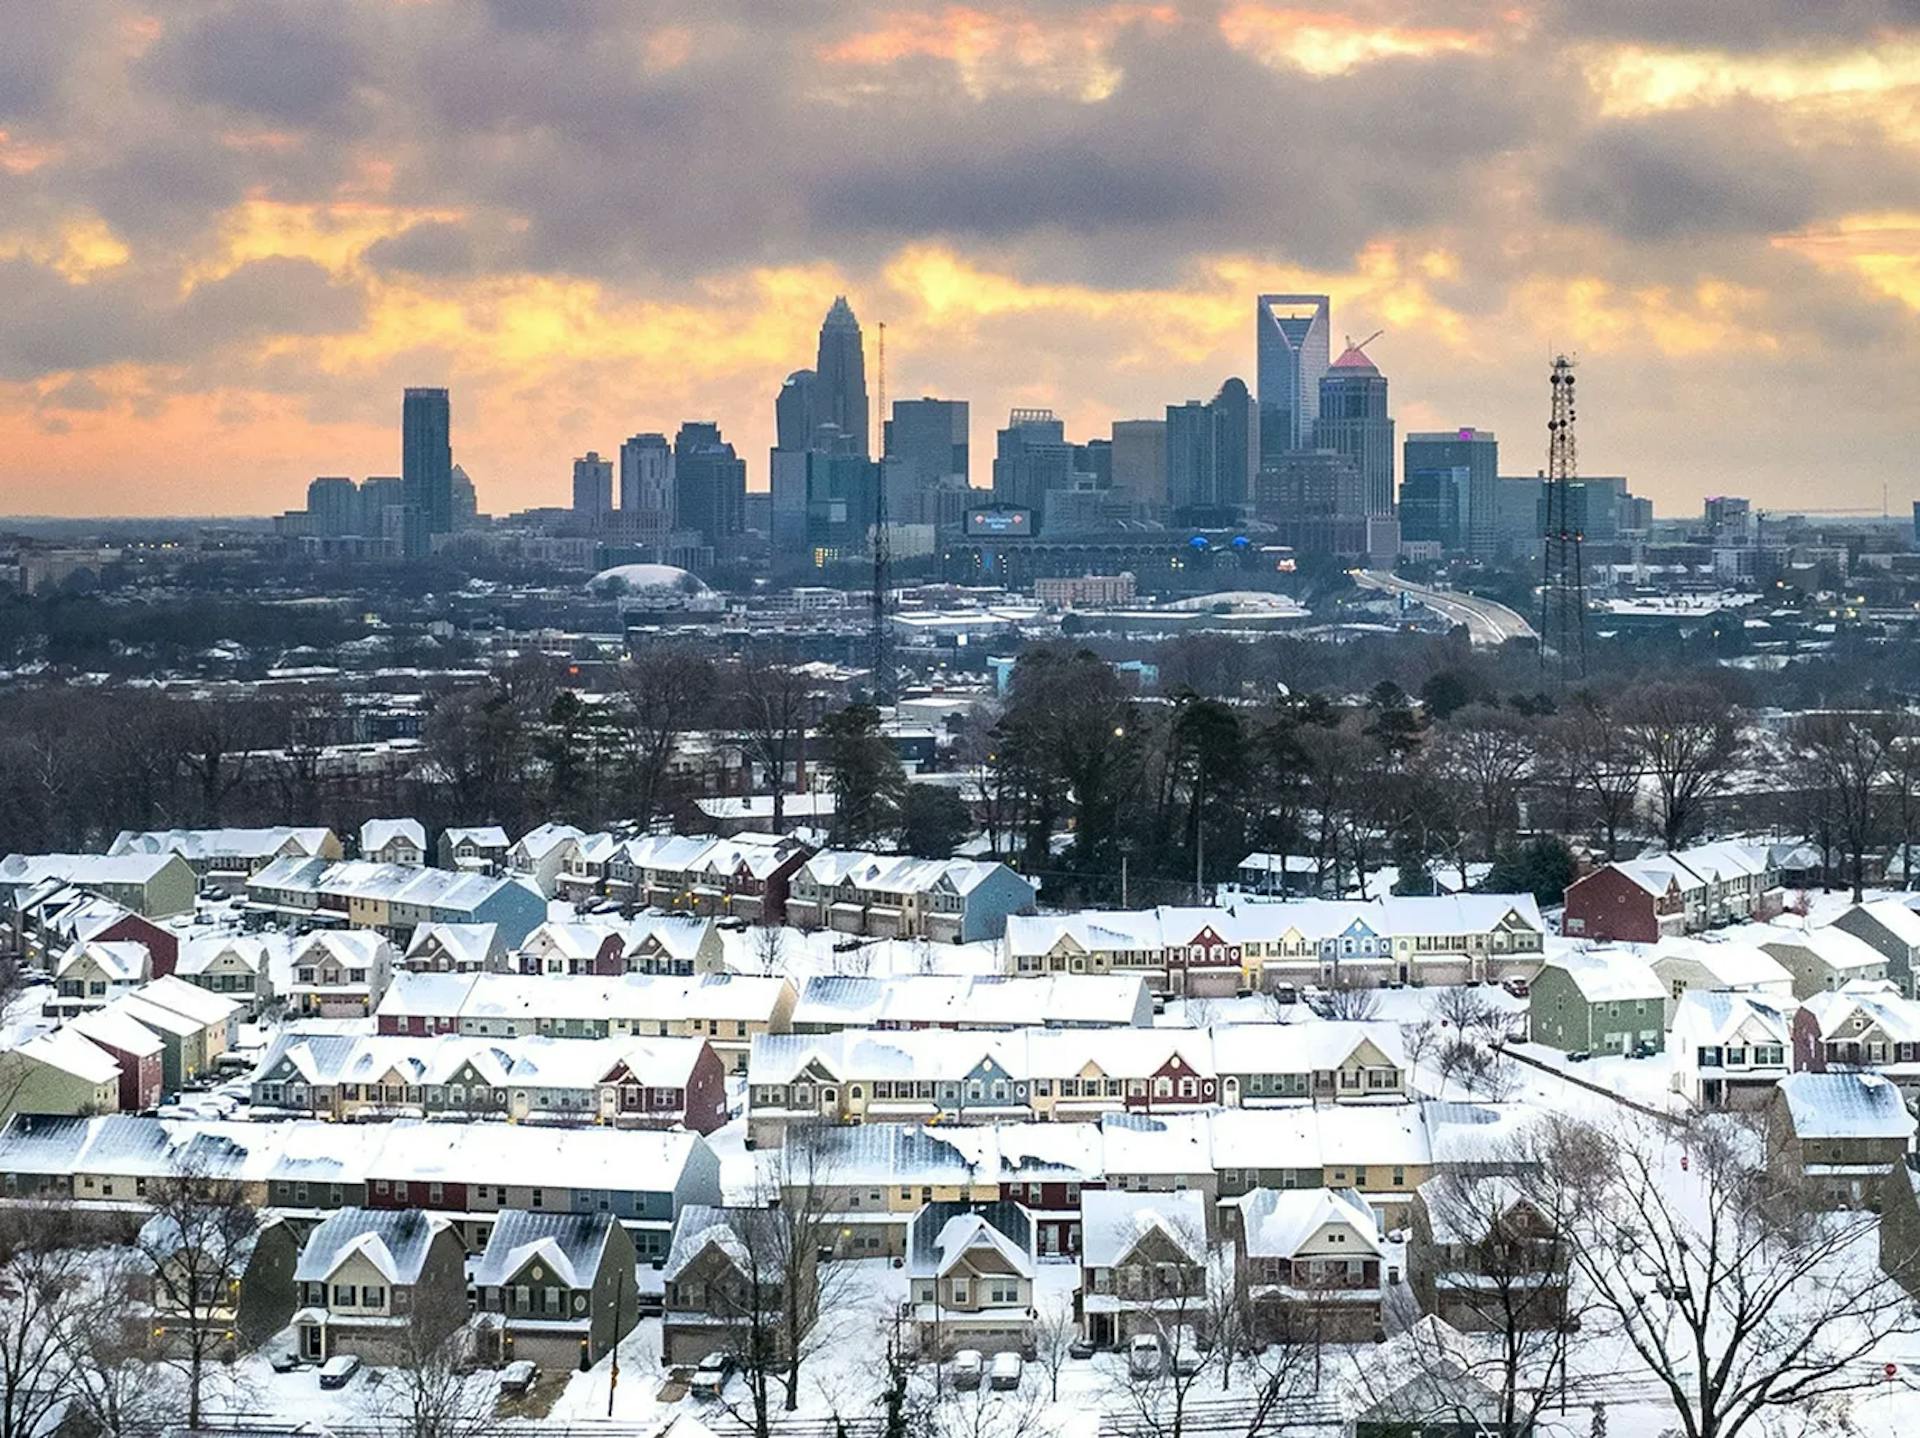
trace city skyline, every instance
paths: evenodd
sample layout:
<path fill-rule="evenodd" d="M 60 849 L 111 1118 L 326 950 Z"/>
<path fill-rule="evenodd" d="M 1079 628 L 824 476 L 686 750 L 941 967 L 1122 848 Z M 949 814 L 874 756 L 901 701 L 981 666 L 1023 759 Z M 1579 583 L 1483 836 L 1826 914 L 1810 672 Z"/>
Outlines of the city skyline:
<path fill-rule="evenodd" d="M 766 27 L 733 6 L 594 7 L 182 6 L 155 17 L 107 0 L 16 16 L 18 67 L 0 66 L 0 262 L 15 315 L 0 352 L 0 512 L 267 514 L 296 503 L 313 476 L 394 473 L 393 393 L 410 385 L 452 389 L 456 457 L 492 512 L 566 501 L 572 458 L 694 417 L 718 421 L 762 490 L 779 382 L 811 353 L 824 304 L 844 292 L 868 333 L 888 323 L 890 392 L 968 400 L 976 457 L 1012 408 L 1051 408 L 1079 440 L 1256 373 L 1245 313 L 1256 293 L 1330 295 L 1332 334 L 1388 331 L 1374 347 L 1402 432 L 1475 426 L 1503 434 L 1509 471 L 1545 464 L 1540 374 L 1554 347 L 1582 356 L 1584 452 L 1672 514 L 1724 490 L 1785 507 L 1815 486 L 1827 504 L 1899 511 L 1913 496 L 1909 398 L 1920 370 L 1920 217 L 1897 208 L 1912 135 L 1898 103 L 1919 32 L 1891 6 L 1853 3 L 1810 23 L 1800 6 L 1525 6 L 1503 17 L 1464 3 L 1317 12 L 1252 5 L 1026 6 L 967 13 L 855 5 Z M 1249 142 L 1175 160 L 1168 137 L 1219 125 Z M 723 125 L 728 75 L 752 77 L 751 115 Z M 573 86 L 540 83 L 581 56 Z"/>

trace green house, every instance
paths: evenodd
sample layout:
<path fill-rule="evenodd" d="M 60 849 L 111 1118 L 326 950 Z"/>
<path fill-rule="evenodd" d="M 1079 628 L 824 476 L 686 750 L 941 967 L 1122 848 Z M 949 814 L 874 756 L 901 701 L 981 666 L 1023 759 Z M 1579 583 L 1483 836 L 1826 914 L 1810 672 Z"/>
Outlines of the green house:
<path fill-rule="evenodd" d="M 1546 959 L 1530 987 L 1530 1039 L 1565 1052 L 1583 1051 L 1598 1054 L 1623 1054 L 1643 1044 L 1664 1048 L 1665 991 L 1660 979 L 1640 956 L 1619 949 L 1560 954 Z"/>

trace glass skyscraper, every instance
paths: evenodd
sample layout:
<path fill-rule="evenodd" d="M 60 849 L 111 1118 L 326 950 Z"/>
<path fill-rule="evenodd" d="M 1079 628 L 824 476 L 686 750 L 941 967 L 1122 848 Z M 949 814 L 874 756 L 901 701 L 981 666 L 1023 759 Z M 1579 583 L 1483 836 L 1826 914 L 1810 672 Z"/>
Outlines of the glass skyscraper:
<path fill-rule="evenodd" d="M 420 535 L 451 533 L 453 521 L 449 391 L 444 388 L 408 388 L 404 392 L 402 474 L 405 507 L 416 512 Z"/>
<path fill-rule="evenodd" d="M 1260 454 L 1270 458 L 1311 444 L 1314 423 L 1319 411 L 1319 383 L 1330 365 L 1330 300 L 1326 295 L 1262 294 L 1256 300 L 1256 356 Z"/>

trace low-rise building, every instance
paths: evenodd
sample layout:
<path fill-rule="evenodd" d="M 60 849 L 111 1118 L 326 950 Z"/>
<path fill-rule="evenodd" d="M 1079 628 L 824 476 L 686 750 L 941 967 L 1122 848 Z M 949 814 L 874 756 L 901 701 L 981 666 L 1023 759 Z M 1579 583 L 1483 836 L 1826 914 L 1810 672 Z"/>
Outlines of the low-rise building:
<path fill-rule="evenodd" d="M 1832 926 L 1859 938 L 1880 953 L 1887 962 L 1887 975 L 1907 997 L 1915 997 L 1915 976 L 1920 973 L 1920 915 L 1898 898 L 1884 898 L 1853 906 L 1833 921 Z"/>
<path fill-rule="evenodd" d="M 802 928 L 827 928 L 850 934 L 892 938 L 923 938 L 940 942 L 966 942 L 1003 937 L 1010 917 L 1033 912 L 1037 895 L 1035 885 L 1002 863 L 963 859 L 933 860 L 846 850 L 824 850 L 803 862 L 793 873 L 788 900 L 788 920 Z"/>
<path fill-rule="evenodd" d="M 440 868 L 493 876 L 504 870 L 511 844 L 504 830 L 497 826 L 447 828 L 442 833 L 436 850 Z"/>
<path fill-rule="evenodd" d="M 83 1014 L 66 1024 L 63 1031 L 79 1034 L 118 1063 L 120 1073 L 117 1108 L 124 1113 L 149 1113 L 161 1103 L 165 1092 L 164 1042 L 159 1035 L 117 1006 Z"/>
<path fill-rule="evenodd" d="M 1029 1356 L 1033 1353 L 1035 1248 L 1032 1218 L 1019 1204 L 1004 1200 L 982 1205 L 938 1201 L 924 1206 L 909 1225 L 907 1248 L 908 1299 L 918 1351 L 940 1361 L 965 1348 L 987 1353 L 1014 1352 Z"/>
<path fill-rule="evenodd" d="M 1875 1074 L 1801 1072 L 1781 1079 L 1768 1119 L 1769 1165 L 1782 1178 L 1804 1182 L 1822 1201 L 1841 1209 L 1879 1204 L 1888 1174 L 1904 1166 L 1916 1123 L 1892 1082 Z"/>
<path fill-rule="evenodd" d="M 1803 927 L 1774 926 L 1778 936 L 1761 938 L 1760 946 L 1792 974 L 1794 997 L 1805 1000 L 1820 992 L 1840 989 L 1852 984 L 1887 980 L 1890 964 L 1886 955 L 1865 940 L 1837 926 Z"/>
<path fill-rule="evenodd" d="M 331 1018 L 367 1017 L 375 1012 L 389 984 L 397 956 L 394 947 L 382 934 L 365 928 L 310 933 L 292 956 L 292 980 L 284 997 L 290 1014 Z"/>
<path fill-rule="evenodd" d="M 249 1014 L 258 1013 L 274 999 L 271 945 L 281 939 L 241 934 L 191 936 L 181 943 L 175 975 L 201 989 L 242 1004 Z"/>
<path fill-rule="evenodd" d="M 1231 1205 L 1237 1212 L 1239 1272 L 1236 1277 L 1249 1310 L 1256 1341 L 1349 1343 L 1374 1342 L 1383 1337 L 1383 1283 L 1381 1238 L 1374 1212 L 1353 1189 L 1260 1189 L 1242 1195 Z"/>
<path fill-rule="evenodd" d="M 147 919 L 157 919 L 194 912 L 198 883 L 192 866 L 175 852 L 113 855 L 69 854 L 24 855 L 14 853 L 0 859 L 0 894 L 15 911 L 34 891 L 70 889 L 97 894 Z"/>
<path fill-rule="evenodd" d="M 302 1247 L 292 1225 L 280 1215 L 257 1213 L 238 1206 L 190 1220 L 184 1229 L 178 1213 L 158 1213 L 142 1226 L 135 1243 L 142 1259 L 153 1267 L 150 1286 L 151 1334 L 159 1349 L 177 1358 L 194 1351 L 226 1363 L 259 1346 L 287 1327 L 294 1313 L 296 1290 L 294 1277 Z"/>
<path fill-rule="evenodd" d="M 426 832 L 420 821 L 410 818 L 368 819 L 361 824 L 358 839 L 359 858 L 377 863 L 419 866 L 425 863 L 427 848 Z"/>
<path fill-rule="evenodd" d="M 1793 999 L 1793 976 L 1779 961 L 1753 943 L 1715 935 L 1677 935 L 1663 938 L 1644 954 L 1654 972 L 1667 988 L 1666 1021 L 1670 1028 L 1681 998 L 1691 990 L 1755 994 L 1790 1007 Z"/>
<path fill-rule="evenodd" d="M 1920 1093 L 1920 1002 L 1902 996 L 1891 984 L 1862 983 L 1813 995 L 1799 1007 L 1792 1024 L 1792 1066 L 1796 1071 L 1824 1072 L 1871 1071 L 1892 1079 L 1911 1098 Z"/>
<path fill-rule="evenodd" d="M 1416 1193 L 1406 1258 L 1407 1278 L 1421 1310 L 1460 1331 L 1503 1333 L 1557 1329 L 1567 1318 L 1572 1251 L 1563 1233 L 1514 1175 L 1456 1172 L 1430 1178 Z"/>
<path fill-rule="evenodd" d="M 527 1358 L 552 1369 L 588 1368 L 612 1350 L 638 1320 L 634 1245 L 626 1230 L 606 1214 L 557 1214 L 511 1210 L 500 1213 L 489 1225 L 468 1279 L 474 1306 L 483 1326 L 497 1324 L 502 1338 L 499 1356 L 504 1362 Z"/>
<path fill-rule="evenodd" d="M 114 1058 L 70 1028 L 34 1037 L 10 1049 L 0 1049 L 0 1122 L 16 1114 L 85 1115 L 115 1112 L 119 1105 L 121 1069 Z"/>
<path fill-rule="evenodd" d="M 1651 944 L 1662 938 L 1778 914 L 1782 904 L 1780 877 L 1767 847 L 1730 842 L 1708 843 L 1672 853 L 1610 863 L 1576 880 L 1566 891 L 1562 931 L 1569 937 L 1611 942 Z"/>
<path fill-rule="evenodd" d="M 134 941 L 95 941 L 79 942 L 62 954 L 53 970 L 54 996 L 42 1008 L 47 1017 L 67 1019 L 86 1011 L 104 1007 L 116 997 L 133 991 L 153 978 L 149 952 L 145 945 Z"/>
<path fill-rule="evenodd" d="M 1197 1192 L 1137 1193 L 1103 1190 L 1082 1193 L 1081 1285 L 1076 1300 L 1084 1337 L 1102 1347 L 1114 1347 L 1141 1333 L 1161 1334 L 1169 1325 L 1203 1327 L 1208 1295 L 1208 1230 L 1205 1200 Z"/>
<path fill-rule="evenodd" d="M 755 1343 L 772 1347 L 774 1356 L 784 1353 L 789 1333 L 797 1326 L 788 1320 L 787 1284 L 790 1273 L 808 1289 L 795 1295 L 794 1311 L 802 1315 L 798 1328 L 802 1335 L 812 1327 L 817 1296 L 817 1270 L 811 1261 L 787 1262 L 788 1243 L 778 1211 L 764 1207 L 727 1207 L 693 1204 L 682 1211 L 664 1265 L 662 1357 L 670 1365 L 693 1365 L 714 1354 L 747 1355 Z"/>
<path fill-rule="evenodd" d="M 423 1352 L 455 1333 L 467 1320 L 465 1257 L 452 1223 L 444 1217 L 415 1210 L 381 1211 L 351 1207 L 332 1214 L 309 1233 L 294 1272 L 298 1303 L 293 1319 L 297 1352 L 308 1361 L 322 1363 L 339 1354 L 352 1354 L 370 1362 L 397 1361 L 411 1348 Z"/>
<path fill-rule="evenodd" d="M 422 923 L 413 932 L 398 966 L 406 972 L 469 974 L 484 972 L 505 972 L 509 968 L 507 947 L 497 924 L 436 923 Z"/>
<path fill-rule="evenodd" d="M 1766 1108 L 1778 1083 L 1789 1071 L 1795 1008 L 1770 996 L 1694 989 L 1687 991 L 1678 1004 L 1668 1037 L 1668 1048 L 1673 1057 L 1673 1088 L 1697 1108 L 1754 1110 Z"/>
<path fill-rule="evenodd" d="M 121 832 L 107 849 L 110 856 L 176 854 L 185 860 L 200 880 L 237 884 L 276 860 L 287 858 L 341 859 L 343 851 L 338 837 L 326 827 L 277 826 L 260 828 L 219 828 Z"/>
<path fill-rule="evenodd" d="M 1532 981 L 1529 1002 L 1531 1040 L 1563 1051 L 1615 1054 L 1631 1053 L 1643 1047 L 1658 1051 L 1663 1045 L 1667 989 L 1642 957 L 1623 948 L 1586 951 L 1570 951 L 1548 957 Z"/>

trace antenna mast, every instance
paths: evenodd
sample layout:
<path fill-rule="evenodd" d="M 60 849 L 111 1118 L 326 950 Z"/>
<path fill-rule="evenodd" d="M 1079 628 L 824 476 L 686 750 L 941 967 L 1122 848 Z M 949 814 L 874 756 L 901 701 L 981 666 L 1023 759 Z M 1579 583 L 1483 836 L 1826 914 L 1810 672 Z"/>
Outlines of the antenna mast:
<path fill-rule="evenodd" d="M 890 541 L 886 494 L 886 383 L 885 322 L 877 325 L 877 392 L 882 452 L 873 472 L 875 488 L 874 519 L 871 541 L 873 564 L 871 606 L 870 663 L 871 673 L 870 686 L 873 702 L 877 705 L 890 695 L 892 684 L 887 608 L 890 585 Z"/>
<path fill-rule="evenodd" d="M 1557 684 L 1562 687 L 1586 677 L 1586 596 L 1582 563 L 1582 527 L 1572 499 L 1577 466 L 1574 361 L 1563 354 L 1553 360 L 1550 381 L 1552 389 L 1549 427 L 1549 462 L 1546 476 L 1540 659 L 1543 675 L 1549 667 L 1549 651 L 1557 661 Z"/>

